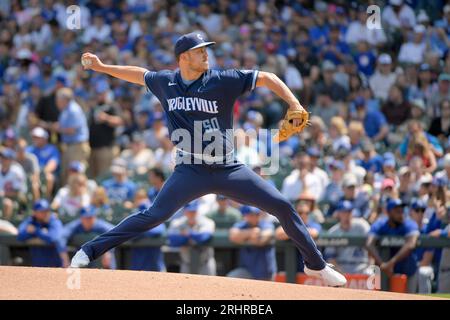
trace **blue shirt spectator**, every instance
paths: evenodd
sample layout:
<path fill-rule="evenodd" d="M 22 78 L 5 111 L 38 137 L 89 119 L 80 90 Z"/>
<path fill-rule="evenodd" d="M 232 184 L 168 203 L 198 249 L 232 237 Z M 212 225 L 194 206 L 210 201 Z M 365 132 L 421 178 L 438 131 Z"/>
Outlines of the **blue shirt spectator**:
<path fill-rule="evenodd" d="M 102 185 L 106 190 L 109 199 L 111 204 L 123 204 L 128 201 L 132 202 L 137 189 L 137 185 L 132 181 L 128 179 L 127 174 L 126 163 L 122 163 L 122 161 L 118 160 L 111 166 L 111 170 L 113 177 L 104 181 Z"/>
<path fill-rule="evenodd" d="M 388 216 L 381 217 L 373 223 L 369 232 L 369 236 L 377 237 L 384 236 L 400 236 L 404 237 L 419 236 L 419 230 L 416 222 L 409 218 L 403 218 L 403 205 L 400 200 L 389 200 L 387 206 Z M 417 267 L 417 262 L 416 257 L 412 252 L 403 259 L 399 261 L 394 265 L 393 272 L 397 274 L 405 274 L 408 276 L 412 276 L 416 273 Z M 391 247 L 389 257 L 392 258 L 399 252 L 400 248 L 396 247 Z"/>
<path fill-rule="evenodd" d="M 62 142 L 69 144 L 79 143 L 88 141 L 89 135 L 88 127 L 86 117 L 82 109 L 75 101 L 71 99 L 72 94 L 67 91 L 61 91 L 65 89 L 61 89 L 57 94 L 57 101 L 58 108 L 62 109 L 58 119 L 59 129 L 61 136 Z"/>
<path fill-rule="evenodd" d="M 236 277 L 246 277 L 263 280 L 270 280 L 276 272 L 276 263 L 275 248 L 271 242 L 275 226 L 271 223 L 260 219 L 260 210 L 256 208 L 248 206 L 242 206 L 241 211 L 244 217 L 244 221 L 237 222 L 230 230 L 230 240 L 237 243 L 246 243 L 250 245 L 243 247 L 239 250 L 239 260 L 238 269 L 231 271 L 227 276 Z M 254 231 L 261 234 L 256 237 L 266 237 L 266 245 L 251 245 L 256 243 L 252 235 Z"/>
<path fill-rule="evenodd" d="M 33 267 L 62 267 L 68 260 L 64 262 L 64 258 L 66 255 L 66 247 L 63 238 L 63 225 L 56 215 L 50 211 L 50 206 L 47 200 L 42 199 L 34 203 L 33 208 L 33 215 L 27 218 L 20 224 L 17 238 L 20 241 L 25 241 L 37 238 L 48 246 L 33 246 L 30 248 L 31 262 Z"/>
<path fill-rule="evenodd" d="M 43 129 L 39 127 L 35 127 L 31 132 L 33 144 L 27 147 L 27 151 L 35 155 L 38 161 L 40 167 L 43 171 L 50 162 L 54 162 L 55 170 L 57 169 L 60 163 L 60 154 L 58 148 L 54 145 L 47 142 L 49 137 L 47 132 Z"/>

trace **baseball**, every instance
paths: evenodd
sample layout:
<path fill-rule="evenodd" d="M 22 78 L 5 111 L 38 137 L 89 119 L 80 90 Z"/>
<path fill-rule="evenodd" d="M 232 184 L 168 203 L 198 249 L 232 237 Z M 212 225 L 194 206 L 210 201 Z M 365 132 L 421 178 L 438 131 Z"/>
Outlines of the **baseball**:
<path fill-rule="evenodd" d="M 91 65 L 91 60 L 90 60 L 86 58 L 82 58 L 81 61 L 82 65 L 86 67 Z"/>

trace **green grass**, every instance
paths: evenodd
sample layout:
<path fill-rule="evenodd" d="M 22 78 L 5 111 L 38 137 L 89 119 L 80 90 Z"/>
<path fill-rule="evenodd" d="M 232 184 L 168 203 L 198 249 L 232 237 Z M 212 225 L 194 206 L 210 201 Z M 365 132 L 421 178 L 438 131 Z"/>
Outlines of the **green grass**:
<path fill-rule="evenodd" d="M 450 299 L 450 293 L 437 293 L 433 294 L 422 294 L 426 296 L 436 297 L 448 299 Z"/>

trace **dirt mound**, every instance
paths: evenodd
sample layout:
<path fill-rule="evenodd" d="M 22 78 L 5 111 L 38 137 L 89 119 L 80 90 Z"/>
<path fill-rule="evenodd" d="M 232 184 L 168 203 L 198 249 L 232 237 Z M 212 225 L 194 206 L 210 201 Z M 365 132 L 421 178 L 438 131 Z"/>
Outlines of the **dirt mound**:
<path fill-rule="evenodd" d="M 22 267 L 0 267 L 0 299 L 80 299 L 97 300 L 126 299 L 162 299 L 177 300 L 182 299 L 207 300 L 211 299 L 226 300 L 230 299 L 271 300 L 283 299 L 288 300 L 341 299 L 347 300 L 354 299 L 432 299 L 424 296 L 384 292 L 322 287 L 228 278 L 222 277 L 167 273 L 127 271 L 119 270 L 36 268 Z"/>

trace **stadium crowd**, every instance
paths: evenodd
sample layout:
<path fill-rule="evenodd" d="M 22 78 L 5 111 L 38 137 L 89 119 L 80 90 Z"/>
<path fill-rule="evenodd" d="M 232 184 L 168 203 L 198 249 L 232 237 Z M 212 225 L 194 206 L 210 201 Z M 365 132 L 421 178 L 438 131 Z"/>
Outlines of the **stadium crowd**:
<path fill-rule="evenodd" d="M 367 247 L 324 248 L 324 256 L 345 273 L 364 273 L 373 260 L 387 274 L 406 273 L 412 291 L 431 292 L 431 280 L 439 278 L 439 290 L 450 292 L 450 249 L 415 249 L 418 234 L 426 234 L 432 237 L 449 237 L 450 169 L 450 4 L 443 1 L 399 0 L 359 2 L 338 1 L 186 0 L 179 1 L 133 0 L 107 0 L 79 1 L 80 28 L 68 29 L 71 1 L 37 0 L 7 0 L 0 3 L 0 202 L 1 212 L 0 231 L 18 234 L 18 239 L 23 241 L 37 237 L 55 247 L 52 251 L 38 247 L 32 249 L 33 265 L 68 266 L 67 243 L 75 234 L 105 231 L 133 211 L 151 205 L 174 166 L 173 151 L 162 107 L 157 98 L 144 88 L 82 69 L 79 58 L 83 52 L 95 52 L 104 63 L 142 66 L 152 70 L 177 68 L 172 45 L 182 33 L 197 31 L 218 44 L 208 49 L 211 68 L 258 69 L 275 73 L 282 79 L 311 113 L 311 124 L 305 132 L 280 144 L 280 171 L 268 177 L 295 206 L 315 239 L 323 232 L 339 235 L 367 235 Z M 170 246 L 181 247 L 181 272 L 189 270 L 189 255 L 182 251 L 188 243 L 207 243 L 219 226 L 229 226 L 231 242 L 253 244 L 240 251 L 240 265 L 228 275 L 271 280 L 277 270 L 273 239 L 286 240 L 286 234 L 268 214 L 217 195 L 207 195 L 181 209 L 170 222 L 142 235 L 152 237 L 167 233 Z M 237 101 L 234 108 L 235 128 L 262 130 L 277 128 L 287 107 L 269 91 L 258 88 Z M 131 269 L 142 270 L 165 270 L 161 248 L 135 248 Z M 258 152 L 268 142 L 252 138 L 236 147 L 236 156 L 260 173 L 263 160 Z M 400 235 L 407 239 L 403 247 L 393 251 L 389 260 L 383 261 L 374 245 L 376 238 L 385 235 Z M 201 254 L 201 273 L 216 274 L 214 248 L 205 246 Z M 379 5 L 381 16 L 379 29 L 366 26 L 368 4 Z M 112 250 L 100 261 L 104 268 L 115 268 L 114 254 Z M 327 221 L 337 221 L 328 231 L 323 229 Z"/>

